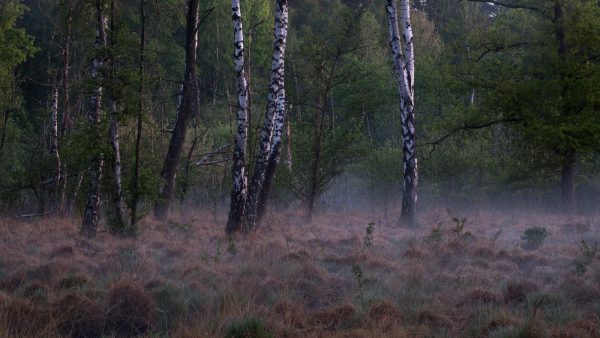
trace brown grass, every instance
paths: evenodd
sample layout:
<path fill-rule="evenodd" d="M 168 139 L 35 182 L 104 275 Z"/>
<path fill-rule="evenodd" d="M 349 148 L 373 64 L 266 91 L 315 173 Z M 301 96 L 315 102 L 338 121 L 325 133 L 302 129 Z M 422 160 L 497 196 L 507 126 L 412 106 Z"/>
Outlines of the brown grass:
<path fill-rule="evenodd" d="M 114 238 L 104 228 L 92 242 L 78 236 L 77 219 L 47 218 L 22 222 L 11 219 L 0 219 L 0 337 L 73 337 L 130 336 L 223 337 L 233 323 L 243 323 L 253 318 L 261 323 L 276 337 L 502 337 L 510 336 L 599 337 L 600 281 L 600 260 L 594 258 L 583 275 L 575 274 L 573 262 L 579 255 L 579 241 L 595 239 L 594 226 L 600 224 L 595 218 L 566 219 L 559 216 L 510 215 L 479 211 L 475 222 L 470 214 L 451 215 L 437 209 L 422 215 L 423 227 L 409 229 L 376 223 L 372 247 L 362 249 L 365 228 L 372 218 L 364 214 L 322 214 L 308 224 L 298 214 L 272 215 L 265 228 L 256 233 L 227 240 L 223 234 L 224 213 L 215 224 L 212 215 L 194 212 L 173 215 L 169 223 L 144 220 L 137 239 Z M 545 226 L 550 234 L 542 246 L 535 251 L 522 251 L 520 235 L 530 226 Z M 453 216 L 468 217 L 463 234 L 451 231 Z M 352 271 L 352 266 L 360 266 L 365 277 L 361 300 L 357 278 Z M 495 240 L 497 230 L 503 231 Z"/>

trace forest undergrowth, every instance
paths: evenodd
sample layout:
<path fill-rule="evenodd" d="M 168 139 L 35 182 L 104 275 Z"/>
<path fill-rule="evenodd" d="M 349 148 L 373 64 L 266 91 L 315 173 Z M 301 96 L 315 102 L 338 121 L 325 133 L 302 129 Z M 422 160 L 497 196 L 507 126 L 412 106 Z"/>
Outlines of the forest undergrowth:
<path fill-rule="evenodd" d="M 599 219 L 595 217 L 568 217 L 537 214 L 508 215 L 492 211 L 462 214 L 441 208 L 421 214 L 419 229 L 399 228 L 395 221 L 375 219 L 367 213 L 325 213 L 307 222 L 300 213 L 290 212 L 271 216 L 257 233 L 229 238 L 224 235 L 225 214 L 215 218 L 208 212 L 182 212 L 164 223 L 144 219 L 138 238 L 119 239 L 102 230 L 93 242 L 79 237 L 79 218 L 0 219 L 0 337 L 350 337 L 600 337 L 600 300 Z"/>

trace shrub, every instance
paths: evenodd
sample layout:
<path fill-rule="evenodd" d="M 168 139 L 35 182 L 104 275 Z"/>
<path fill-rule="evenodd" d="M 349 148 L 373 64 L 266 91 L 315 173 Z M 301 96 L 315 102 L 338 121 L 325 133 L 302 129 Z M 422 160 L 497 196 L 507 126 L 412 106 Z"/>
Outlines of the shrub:
<path fill-rule="evenodd" d="M 181 293 L 177 288 L 169 284 L 167 284 L 154 288 L 151 292 L 154 299 L 155 300 L 158 313 L 160 329 L 166 332 L 175 326 L 177 320 L 181 318 L 184 314 L 186 309 Z"/>
<path fill-rule="evenodd" d="M 80 288 L 89 283 L 90 283 L 90 279 L 87 276 L 83 275 L 73 274 L 65 277 L 59 280 L 58 285 L 59 289 L 67 289 Z"/>
<path fill-rule="evenodd" d="M 545 227 L 539 227 L 537 226 L 526 229 L 524 233 L 521 237 L 525 242 L 523 245 L 523 249 L 528 250 L 535 250 L 539 248 L 542 244 L 545 239 L 548 235 L 548 233 Z"/>
<path fill-rule="evenodd" d="M 226 331 L 225 338 L 270 338 L 274 336 L 269 330 L 263 322 L 259 319 L 253 317 L 249 317 L 240 321 L 234 322 L 229 325 Z"/>
<path fill-rule="evenodd" d="M 506 286 L 504 293 L 504 298 L 505 302 L 510 303 L 518 303 L 527 300 L 527 295 L 533 292 L 537 291 L 537 287 L 534 283 L 527 281 L 509 281 Z"/>
<path fill-rule="evenodd" d="M 130 336 L 142 334 L 148 331 L 151 327 L 152 314 L 155 307 L 155 303 L 151 296 L 142 288 L 132 281 L 123 280 L 112 286 L 109 293 L 106 313 L 107 319 L 107 328 L 119 336 Z"/>
<path fill-rule="evenodd" d="M 101 336 L 103 325 L 103 316 L 102 309 L 98 304 L 86 297 L 78 293 L 70 293 L 53 305 L 54 315 L 58 322 L 57 326 L 60 333 L 65 336 L 72 337 L 87 337 L 92 338 Z"/>
<path fill-rule="evenodd" d="M 29 301 L 9 298 L 4 301 L 0 306 L 0 335 L 11 337 L 31 337 L 42 336 L 42 332 L 47 331 L 50 317 L 48 311 L 35 305 Z"/>

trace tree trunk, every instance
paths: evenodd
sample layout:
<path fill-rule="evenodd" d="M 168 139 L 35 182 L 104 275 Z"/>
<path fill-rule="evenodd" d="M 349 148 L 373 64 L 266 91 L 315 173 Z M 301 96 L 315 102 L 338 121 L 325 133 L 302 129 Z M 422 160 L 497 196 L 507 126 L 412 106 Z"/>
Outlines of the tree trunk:
<path fill-rule="evenodd" d="M 320 102 L 315 113 L 315 120 L 314 151 L 314 158 L 311 173 L 310 188 L 307 202 L 307 219 L 311 221 L 313 214 L 316 200 L 319 194 L 320 186 L 321 160 L 321 151 L 322 137 L 324 126 L 325 108 L 327 95 L 323 95 L 325 96 L 320 98 Z"/>
<path fill-rule="evenodd" d="M 292 169 L 292 165 L 291 138 L 291 131 L 290 118 L 289 114 L 286 114 L 285 121 L 286 119 L 286 164 L 288 168 L 289 171 L 293 170 Z"/>
<path fill-rule="evenodd" d="M 64 45 L 62 49 L 63 67 L 62 81 L 63 101 L 63 114 L 60 129 L 60 136 L 64 135 L 71 126 L 72 122 L 72 118 L 70 112 L 69 87 L 70 73 L 70 48 L 74 7 L 70 6 L 67 19 L 66 35 Z"/>
<path fill-rule="evenodd" d="M 410 20 L 410 2 L 406 0 L 401 0 L 401 22 L 403 30 L 402 38 L 403 44 L 401 41 L 398 23 L 396 6 L 394 0 L 387 0 L 386 7 L 393 63 L 395 76 L 397 80 L 400 98 L 401 121 L 403 144 L 403 160 L 404 182 L 401 216 L 401 223 L 408 226 L 416 226 L 417 194 L 418 173 L 416 151 L 414 105 L 414 61 L 413 38 Z M 404 52 L 401 48 L 404 43 Z"/>
<path fill-rule="evenodd" d="M 279 133 L 278 142 L 280 142 L 281 138 L 285 106 L 279 107 L 280 101 L 285 102 L 284 84 L 285 62 L 284 58 L 287 40 L 288 22 L 288 7 L 287 0 L 278 0 L 276 4 L 274 35 L 274 44 L 272 56 L 271 76 L 264 123 L 261 134 L 259 153 L 250 185 L 246 209 L 247 215 L 248 228 L 253 229 L 257 228 L 258 209 L 264 209 L 265 198 L 269 195 L 268 191 L 264 193 L 266 180 L 268 180 L 269 190 L 279 158 L 279 147 L 274 154 L 275 134 Z"/>
<path fill-rule="evenodd" d="M 163 184 L 160 194 L 159 200 L 155 203 L 154 210 L 154 215 L 157 220 L 165 220 L 167 216 L 169 206 L 174 194 L 178 164 L 182 149 L 186 136 L 189 119 L 198 109 L 198 86 L 196 76 L 196 57 L 198 42 L 199 0 L 188 0 L 186 32 L 186 51 L 185 74 L 182 96 L 178 107 L 176 123 L 171 138 L 168 151 L 163 166 L 161 173 Z"/>
<path fill-rule="evenodd" d="M 106 45 L 106 39 L 107 19 L 104 13 L 103 4 L 101 0 L 96 0 L 96 6 L 97 24 L 95 45 L 96 53 L 92 63 L 92 80 L 95 86 L 91 99 L 92 107 L 88 115 L 91 124 L 94 131 L 97 151 L 90 169 L 90 184 L 83 220 L 81 227 L 81 234 L 89 238 L 95 237 L 99 218 L 101 199 L 101 186 L 104 164 L 104 155 L 102 151 L 101 133 L 100 129 L 102 116 L 103 83 L 102 69 L 105 63 L 105 57 L 101 54 L 100 50 L 102 46 Z"/>
<path fill-rule="evenodd" d="M 576 168 L 577 154 L 575 150 L 569 150 L 565 156 L 562 168 L 561 175 L 561 186 L 562 202 L 564 209 L 567 214 L 572 214 L 575 210 L 575 180 Z"/>
<path fill-rule="evenodd" d="M 200 137 L 196 136 L 193 140 L 190 147 L 186 157 L 185 166 L 185 180 L 183 181 L 180 198 L 180 202 L 182 203 L 184 202 L 187 195 L 187 193 L 189 185 L 189 176 L 192 162 L 192 158 L 196 147 L 200 140 Z"/>
<path fill-rule="evenodd" d="M 245 156 L 247 144 L 247 139 L 248 123 L 247 116 L 248 92 L 244 68 L 244 54 L 243 31 L 241 12 L 240 5 L 240 0 L 231 0 L 232 14 L 232 19 L 234 31 L 234 65 L 236 76 L 237 98 L 237 129 L 233 156 L 231 202 L 228 220 L 226 228 L 226 232 L 230 234 L 240 230 L 245 227 L 244 221 L 245 209 L 248 188 L 247 175 L 245 165 Z"/>
<path fill-rule="evenodd" d="M 109 129 L 109 135 L 113 153 L 113 162 L 112 164 L 114 184 L 113 191 L 114 217 L 114 230 L 117 232 L 123 232 L 126 226 L 125 213 L 125 206 L 122 194 L 122 178 L 121 155 L 119 136 L 117 117 L 117 108 L 113 98 L 110 98 L 109 103 L 110 108 Z"/>
<path fill-rule="evenodd" d="M 275 115 L 275 120 L 274 131 L 271 150 L 265 172 L 265 177 L 263 186 L 260 192 L 259 199 L 257 204 L 256 221 L 259 225 L 265 213 L 271 190 L 274 181 L 277 168 L 280 158 L 282 143 L 282 139 L 284 120 L 286 113 L 285 89 L 282 87 L 277 98 L 277 107 Z"/>
<path fill-rule="evenodd" d="M 133 178 L 133 186 L 132 193 L 130 222 L 133 232 L 135 229 L 138 218 L 137 213 L 137 207 L 140 194 L 139 174 L 140 170 L 140 152 L 142 133 L 142 122 L 144 106 L 143 94 L 144 92 L 145 60 L 145 0 L 140 0 L 140 21 L 141 25 L 139 55 L 139 88 L 138 92 L 139 98 L 138 105 L 137 124 L 135 148 L 135 160 Z"/>
<path fill-rule="evenodd" d="M 112 165 L 114 184 L 113 190 L 114 224 L 113 224 L 115 232 L 123 232 L 126 226 L 125 211 L 125 205 L 123 200 L 121 154 L 118 126 L 117 109 L 114 94 L 114 81 L 115 61 L 113 53 L 115 44 L 114 27 L 115 14 L 114 13 L 114 0 L 111 0 L 111 31 L 110 78 L 110 90 L 108 100 L 108 106 L 110 107 L 109 126 L 109 136 L 113 152 L 113 160 Z"/>
<path fill-rule="evenodd" d="M 59 150 L 59 144 L 58 101 L 58 87 L 55 85 L 52 92 L 50 108 L 51 112 L 51 132 L 50 153 L 54 156 L 56 163 L 55 175 L 54 180 L 54 196 L 57 197 L 60 195 L 60 185 L 62 176 L 61 171 L 62 166 L 61 161 Z"/>

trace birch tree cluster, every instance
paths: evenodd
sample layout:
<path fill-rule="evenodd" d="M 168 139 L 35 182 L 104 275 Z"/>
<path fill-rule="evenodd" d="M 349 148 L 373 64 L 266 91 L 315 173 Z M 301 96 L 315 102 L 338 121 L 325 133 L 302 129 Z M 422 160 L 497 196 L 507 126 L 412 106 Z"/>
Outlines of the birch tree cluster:
<path fill-rule="evenodd" d="M 171 214 L 191 208 L 210 210 L 215 216 L 228 215 L 227 232 L 255 231 L 269 214 L 298 209 L 308 218 L 323 210 L 384 210 L 385 218 L 401 211 L 404 224 L 418 225 L 418 211 L 437 201 L 460 204 L 475 200 L 502 203 L 524 201 L 554 206 L 568 213 L 597 209 L 600 181 L 600 4 L 593 0 L 420 1 L 296 0 L 174 0 L 154 1 L 90 0 L 5 0 L 0 7 L 0 213 L 13 216 L 58 214 L 81 218 L 82 234 L 92 237 L 100 226 L 119 234 L 136 234 L 139 220 L 149 216 L 165 222 Z"/>

